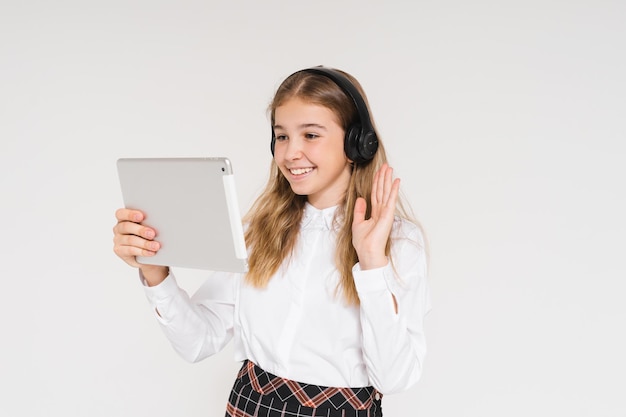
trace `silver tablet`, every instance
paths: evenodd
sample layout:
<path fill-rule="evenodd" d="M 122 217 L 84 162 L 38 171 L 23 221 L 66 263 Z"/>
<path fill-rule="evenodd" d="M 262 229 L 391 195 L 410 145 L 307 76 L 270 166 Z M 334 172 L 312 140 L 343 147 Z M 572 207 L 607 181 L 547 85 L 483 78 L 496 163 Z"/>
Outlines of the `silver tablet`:
<path fill-rule="evenodd" d="M 139 263 L 221 271 L 247 272 L 247 255 L 232 166 L 228 158 L 121 158 L 116 162 L 125 207 L 140 210 L 147 216 L 142 224 L 155 228 L 161 248 L 154 257 L 137 257 Z"/>

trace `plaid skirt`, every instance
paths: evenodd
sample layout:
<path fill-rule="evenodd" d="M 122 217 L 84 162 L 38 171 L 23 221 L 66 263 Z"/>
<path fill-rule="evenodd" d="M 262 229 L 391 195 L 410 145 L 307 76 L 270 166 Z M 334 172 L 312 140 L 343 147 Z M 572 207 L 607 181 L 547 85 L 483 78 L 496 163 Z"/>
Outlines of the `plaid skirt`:
<path fill-rule="evenodd" d="M 250 361 L 245 360 L 230 395 L 225 417 L 361 417 L 382 417 L 381 401 L 382 395 L 372 387 L 354 388 L 339 388 L 319 386 L 301 383 L 279 377 L 265 371 Z"/>

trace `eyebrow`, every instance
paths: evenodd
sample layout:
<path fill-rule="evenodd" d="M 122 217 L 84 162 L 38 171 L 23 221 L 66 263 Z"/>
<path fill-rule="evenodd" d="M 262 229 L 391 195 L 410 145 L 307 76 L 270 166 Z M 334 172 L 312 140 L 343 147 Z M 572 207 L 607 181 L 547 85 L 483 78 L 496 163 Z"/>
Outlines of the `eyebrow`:
<path fill-rule="evenodd" d="M 316 128 L 321 129 L 326 131 L 328 129 L 324 126 L 316 123 L 306 123 L 298 126 L 299 129 Z M 284 127 L 280 125 L 274 125 L 274 129 L 283 129 L 284 131 Z"/>

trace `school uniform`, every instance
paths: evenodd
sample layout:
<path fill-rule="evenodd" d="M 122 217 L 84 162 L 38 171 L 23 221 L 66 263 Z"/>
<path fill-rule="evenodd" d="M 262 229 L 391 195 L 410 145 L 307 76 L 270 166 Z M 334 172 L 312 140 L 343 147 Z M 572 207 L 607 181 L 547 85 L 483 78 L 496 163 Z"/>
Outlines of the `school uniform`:
<path fill-rule="evenodd" d="M 338 291 L 339 274 L 334 265 L 336 225 L 334 221 L 335 207 L 320 210 L 307 203 L 304 209 L 300 235 L 292 257 L 286 260 L 265 288 L 259 289 L 246 284 L 243 274 L 214 272 L 191 298 L 179 287 L 172 273 L 158 286 L 144 288 L 149 302 L 159 314 L 155 316 L 175 350 L 189 362 L 199 361 L 217 352 L 233 339 L 236 361 L 244 362 L 228 402 L 226 415 L 235 417 L 288 416 L 332 416 L 381 417 L 380 400 L 381 395 L 406 390 L 419 379 L 426 350 L 422 321 L 430 308 L 423 239 L 418 227 L 404 220 L 396 219 L 392 229 L 392 262 L 381 268 L 363 271 L 357 262 L 353 269 L 354 280 L 360 300 L 360 306 L 347 306 Z M 396 314 L 392 294 L 397 301 L 398 310 Z"/>

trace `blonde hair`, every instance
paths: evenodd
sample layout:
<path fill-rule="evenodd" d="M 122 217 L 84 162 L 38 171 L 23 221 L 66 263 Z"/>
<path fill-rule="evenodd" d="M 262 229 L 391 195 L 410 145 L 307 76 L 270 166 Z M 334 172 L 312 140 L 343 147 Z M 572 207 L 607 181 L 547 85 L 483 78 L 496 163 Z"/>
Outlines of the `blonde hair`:
<path fill-rule="evenodd" d="M 280 171 L 275 161 L 272 160 L 269 179 L 265 189 L 253 204 L 243 221 L 249 223 L 245 235 L 246 243 L 251 250 L 249 258 L 249 271 L 246 276 L 246 282 L 260 288 L 265 287 L 271 278 L 278 270 L 285 259 L 291 256 L 299 235 L 300 227 L 307 196 L 298 195 L 293 192 L 289 183 Z M 379 137 L 379 147 L 373 159 L 365 164 L 353 164 L 350 180 L 343 200 L 336 211 L 335 219 L 338 223 L 335 263 L 341 277 L 338 290 L 349 305 L 359 305 L 359 300 L 352 274 L 352 268 L 359 261 L 352 242 L 352 226 L 355 203 L 358 197 L 364 197 L 367 203 L 366 219 L 370 216 L 371 201 L 370 196 L 374 174 L 388 160 L 383 145 Z M 345 131 L 351 124 L 358 120 L 358 113 L 353 101 L 332 81 L 326 77 L 306 72 L 297 72 L 286 79 L 279 87 L 269 107 L 272 127 L 274 126 L 276 108 L 293 98 L 298 98 L 310 103 L 324 106 L 332 111 Z M 348 74 L 341 71 L 361 93 L 367 105 L 367 99 L 358 81 Z M 399 212 L 403 217 L 407 217 L 402 204 L 399 204 Z M 386 256 L 390 255 L 390 238 L 386 246 Z"/>

